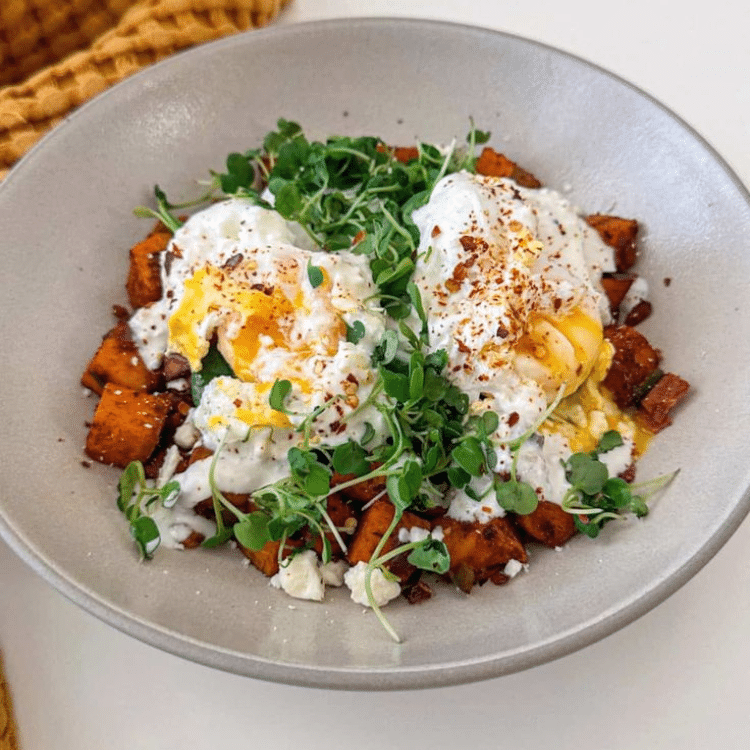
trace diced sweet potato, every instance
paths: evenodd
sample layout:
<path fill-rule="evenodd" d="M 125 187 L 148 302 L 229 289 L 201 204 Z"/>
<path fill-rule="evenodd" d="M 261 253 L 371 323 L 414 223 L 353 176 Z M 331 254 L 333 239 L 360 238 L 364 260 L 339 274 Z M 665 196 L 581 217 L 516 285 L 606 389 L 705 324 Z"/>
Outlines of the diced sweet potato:
<path fill-rule="evenodd" d="M 342 490 L 342 494 L 346 497 L 364 504 L 371 501 L 376 497 L 385 491 L 385 477 L 376 477 L 350 486 Z M 333 487 L 356 478 L 355 474 L 344 475 L 334 472 L 331 481 L 331 486 Z M 377 468 L 373 463 L 372 469 Z"/>
<path fill-rule="evenodd" d="M 378 500 L 367 508 L 360 519 L 352 542 L 349 547 L 348 560 L 352 566 L 360 562 L 368 562 L 371 558 L 374 551 L 393 520 L 395 510 L 390 500 Z M 388 552 L 398 545 L 398 533 L 401 528 L 409 529 L 415 527 L 427 529 L 431 526 L 430 522 L 412 513 L 405 511 L 394 532 L 386 542 L 382 552 Z M 404 581 L 414 569 L 413 566 L 398 565 L 398 574 Z"/>
<path fill-rule="evenodd" d="M 154 232 L 145 239 L 132 247 L 130 251 L 130 266 L 126 285 L 129 301 L 133 308 L 138 308 L 159 300 L 162 294 L 159 259 L 159 254 L 165 250 L 172 235 L 164 232 Z"/>
<path fill-rule="evenodd" d="M 243 553 L 250 561 L 252 565 L 268 577 L 275 575 L 279 571 L 278 556 L 280 542 L 267 542 L 261 550 L 254 550 L 238 545 Z"/>
<path fill-rule="evenodd" d="M 653 432 L 658 432 L 672 423 L 670 412 L 685 398 L 689 390 L 689 383 L 674 373 L 665 373 L 656 384 L 641 401 L 638 414 L 644 424 Z"/>
<path fill-rule="evenodd" d="M 516 524 L 533 540 L 553 548 L 561 546 L 567 542 L 576 532 L 573 516 L 562 509 L 558 504 L 542 500 L 531 514 L 523 515 L 518 515 L 514 517 Z"/>
<path fill-rule="evenodd" d="M 408 146 L 404 147 L 398 146 L 391 146 L 381 143 L 377 144 L 377 151 L 381 153 L 390 153 L 398 161 L 405 164 L 412 160 L 417 159 L 419 155 L 419 149 L 415 146 Z"/>
<path fill-rule="evenodd" d="M 238 546 L 246 557 L 249 559 L 252 565 L 269 578 L 279 572 L 279 557 L 280 541 L 270 541 L 263 546 L 260 550 L 253 550 L 245 547 L 240 544 Z M 293 548 L 302 546 L 302 542 L 294 540 L 287 540 L 285 546 L 283 558 L 286 558 Z"/>
<path fill-rule="evenodd" d="M 511 524 L 507 518 L 495 518 L 484 524 L 476 522 L 464 522 L 445 517 L 438 523 L 443 528 L 444 540 L 450 554 L 451 561 L 450 568 L 451 573 L 469 570 L 473 573 L 473 582 L 481 583 L 487 580 L 513 559 L 523 563 L 527 562 L 527 553 Z"/>
<path fill-rule="evenodd" d="M 600 281 L 609 300 L 611 311 L 615 316 L 625 296 L 635 280 L 636 276 L 632 274 L 622 274 L 618 275 L 604 275 Z"/>
<path fill-rule="evenodd" d="M 418 158 L 419 154 L 418 148 L 414 146 L 408 147 L 396 147 L 393 149 L 396 160 L 403 163 L 407 163 Z"/>
<path fill-rule="evenodd" d="M 169 399 L 163 394 L 151 394 L 109 383 L 104 388 L 86 440 L 86 453 L 94 460 L 123 468 L 133 460 L 145 462 L 154 451 L 159 441 L 161 431 L 170 409 Z"/>
<path fill-rule="evenodd" d="M 597 231 L 604 242 L 615 250 L 615 260 L 617 271 L 621 273 L 628 271 L 636 262 L 637 254 L 637 247 L 636 243 L 638 230 L 638 224 L 636 220 L 620 218 L 616 216 L 596 214 L 586 217 L 587 223 Z"/>
<path fill-rule="evenodd" d="M 660 355 L 640 332 L 629 326 L 609 326 L 604 329 L 605 338 L 611 342 L 615 350 L 611 367 L 602 383 L 609 390 L 618 406 L 623 409 L 634 404 L 639 393 L 639 388 L 658 367 Z"/>
<path fill-rule="evenodd" d="M 180 542 L 184 549 L 193 549 L 199 547 L 205 539 L 205 536 L 199 532 L 193 530 L 187 537 Z"/>
<path fill-rule="evenodd" d="M 508 178 L 513 180 L 523 187 L 532 188 L 539 188 L 542 184 L 536 177 L 522 168 L 502 154 L 489 147 L 485 147 L 479 157 L 476 164 L 476 172 L 481 175 Z"/>
<path fill-rule="evenodd" d="M 105 385 L 110 383 L 135 390 L 152 391 L 158 388 L 161 380 L 159 374 L 148 369 L 141 358 L 136 345 L 132 340 L 127 323 L 121 321 L 106 335 L 83 375 L 81 380 L 81 384 L 100 395 Z"/>
<path fill-rule="evenodd" d="M 346 540 L 356 529 L 358 521 L 357 517 L 342 495 L 335 493 L 327 497 L 326 510 L 334 526 L 338 531 L 343 541 L 347 544 Z M 318 555 L 323 555 L 323 542 L 319 533 L 313 531 L 308 528 L 304 538 L 307 543 L 311 543 Z M 335 537 L 326 524 L 323 528 L 325 536 L 331 547 L 331 553 L 334 558 L 341 557 L 344 553 Z"/>
<path fill-rule="evenodd" d="M 641 300 L 634 305 L 625 318 L 624 324 L 632 327 L 638 325 L 650 316 L 652 312 L 652 304 L 647 300 Z"/>

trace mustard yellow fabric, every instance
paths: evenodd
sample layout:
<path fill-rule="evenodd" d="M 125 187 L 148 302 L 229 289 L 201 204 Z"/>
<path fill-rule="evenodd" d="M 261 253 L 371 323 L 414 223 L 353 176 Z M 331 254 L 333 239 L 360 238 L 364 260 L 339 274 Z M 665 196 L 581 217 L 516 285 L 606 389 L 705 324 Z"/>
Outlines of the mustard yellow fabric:
<path fill-rule="evenodd" d="M 10 694 L 3 672 L 2 660 L 0 658 L 0 750 L 18 750 L 18 741 L 16 727 L 13 716 Z"/>
<path fill-rule="evenodd" d="M 132 73 L 177 51 L 214 39 L 269 24 L 291 0 L 1 0 L 0 5 L 0 178 L 48 130 L 79 105 Z"/>

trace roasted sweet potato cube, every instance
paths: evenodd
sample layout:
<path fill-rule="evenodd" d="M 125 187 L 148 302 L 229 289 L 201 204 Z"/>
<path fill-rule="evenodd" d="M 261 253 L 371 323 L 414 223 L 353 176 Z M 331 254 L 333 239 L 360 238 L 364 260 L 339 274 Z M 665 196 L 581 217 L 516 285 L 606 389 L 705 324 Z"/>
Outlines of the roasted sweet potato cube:
<path fill-rule="evenodd" d="M 615 350 L 612 363 L 603 384 L 611 393 L 619 408 L 625 408 L 634 404 L 639 394 L 639 388 L 649 376 L 657 370 L 660 359 L 660 354 L 639 331 L 629 326 L 607 326 L 604 331 L 605 338 L 612 344 Z"/>
<path fill-rule="evenodd" d="M 601 283 L 609 300 L 611 310 L 614 314 L 619 308 L 628 291 L 632 285 L 636 277 L 634 274 L 619 274 L 615 276 L 602 276 Z"/>
<path fill-rule="evenodd" d="M 523 563 L 527 562 L 527 553 L 516 532 L 507 518 L 493 518 L 488 523 L 466 522 L 444 517 L 438 521 L 443 530 L 444 540 L 450 554 L 450 573 L 472 571 L 476 583 L 484 582 L 513 559 Z"/>
<path fill-rule="evenodd" d="M 105 385 L 88 434 L 85 451 L 94 460 L 123 468 L 133 460 L 145 462 L 157 447 L 162 429 L 170 408 L 169 399 L 163 394 L 150 394 L 110 383 Z"/>
<path fill-rule="evenodd" d="M 159 256 L 166 248 L 171 237 L 167 232 L 154 232 L 145 239 L 132 247 L 130 251 L 130 266 L 126 285 L 129 301 L 133 308 L 138 308 L 159 300 L 162 293 Z"/>
<path fill-rule="evenodd" d="M 513 180 L 523 187 L 532 188 L 541 188 L 541 182 L 533 175 L 522 168 L 502 154 L 489 147 L 485 147 L 479 157 L 476 164 L 476 172 L 481 175 L 508 178 Z"/>
<path fill-rule="evenodd" d="M 335 493 L 327 498 L 326 510 L 330 519 L 345 544 L 347 539 L 355 531 L 357 524 L 357 516 L 341 494 Z M 340 558 L 344 553 L 332 531 L 324 523 L 323 528 L 324 534 L 330 545 L 331 553 L 334 558 Z M 324 545 L 319 532 L 310 531 L 309 527 L 304 536 L 304 541 L 311 544 L 318 555 L 322 555 Z"/>
<path fill-rule="evenodd" d="M 353 539 L 349 548 L 348 559 L 351 565 L 370 560 L 374 551 L 393 520 L 395 510 L 390 500 L 378 500 L 367 508 L 360 519 Z M 415 527 L 430 529 L 431 525 L 429 521 L 407 511 L 402 516 L 393 533 L 384 545 L 383 553 L 390 551 L 398 544 L 398 533 L 401 528 L 409 529 Z M 405 579 L 414 570 L 413 566 L 399 565 L 398 575 Z"/>
<path fill-rule="evenodd" d="M 515 523 L 532 539 L 552 548 L 561 546 L 567 542 L 576 532 L 574 519 L 572 515 L 563 510 L 558 504 L 542 500 L 531 514 L 515 516 Z"/>
<path fill-rule="evenodd" d="M 630 326 L 636 326 L 648 318 L 652 312 L 652 304 L 647 300 L 641 300 L 635 304 L 627 314 L 624 321 L 624 324 Z"/>
<path fill-rule="evenodd" d="M 626 272 L 635 264 L 637 256 L 637 242 L 638 224 L 636 220 L 620 218 L 616 216 L 596 214 L 586 217 L 587 223 L 597 231 L 604 242 L 615 250 L 615 263 L 618 272 Z"/>
<path fill-rule="evenodd" d="M 342 490 L 341 494 L 348 498 L 359 502 L 363 504 L 371 501 L 376 497 L 384 492 L 385 488 L 385 477 L 376 477 L 371 479 L 356 483 Z M 333 487 L 356 478 L 355 474 L 344 475 L 334 472 L 331 481 L 331 486 Z M 371 468 L 376 468 L 378 465 L 373 464 Z"/>
<path fill-rule="evenodd" d="M 136 345 L 132 340 L 128 324 L 122 320 L 106 335 L 83 375 L 81 381 L 83 385 L 100 395 L 105 385 L 110 383 L 141 391 L 153 391 L 159 387 L 161 379 L 159 374 L 148 369 L 141 358 Z"/>
<path fill-rule="evenodd" d="M 278 556 L 280 542 L 276 541 L 272 541 L 267 543 L 261 550 L 254 550 L 238 545 L 242 552 L 250 560 L 251 564 L 269 578 L 274 575 L 279 571 Z"/>
<path fill-rule="evenodd" d="M 417 159 L 419 155 L 419 149 L 415 146 L 408 146 L 404 147 L 400 146 L 391 146 L 381 143 L 377 145 L 377 150 L 381 153 L 390 153 L 398 161 L 405 164 L 412 160 Z"/>
<path fill-rule="evenodd" d="M 280 541 L 269 541 L 259 550 L 253 550 L 237 544 L 243 553 L 250 561 L 252 565 L 269 578 L 279 572 L 279 557 Z M 292 548 L 301 546 L 302 542 L 291 540 L 287 540 L 284 551 L 283 558 L 287 557 Z"/>
<path fill-rule="evenodd" d="M 688 382 L 676 374 L 666 373 L 659 379 L 655 385 L 640 402 L 638 414 L 644 424 L 653 432 L 657 432 L 672 424 L 670 412 L 686 397 L 689 390 Z"/>
<path fill-rule="evenodd" d="M 418 158 L 419 154 L 418 148 L 415 146 L 411 146 L 407 147 L 395 147 L 393 150 L 395 159 L 402 163 L 407 163 Z"/>

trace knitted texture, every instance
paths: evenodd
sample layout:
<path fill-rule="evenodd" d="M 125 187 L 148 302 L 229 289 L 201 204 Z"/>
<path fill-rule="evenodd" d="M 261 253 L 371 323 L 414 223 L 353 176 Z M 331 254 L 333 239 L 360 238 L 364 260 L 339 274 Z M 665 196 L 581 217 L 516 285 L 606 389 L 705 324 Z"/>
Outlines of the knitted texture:
<path fill-rule="evenodd" d="M 0 84 L 10 83 L 0 88 L 0 177 L 48 130 L 81 104 L 112 85 L 144 67 L 190 46 L 268 24 L 290 0 L 6 0 L 1 0 L 0 13 Z M 29 75 L 39 65 L 47 66 Z"/>
<path fill-rule="evenodd" d="M 18 741 L 16 729 L 13 716 L 12 707 L 9 689 L 4 677 L 2 661 L 0 659 L 0 750 L 17 750 L 18 746 Z"/>

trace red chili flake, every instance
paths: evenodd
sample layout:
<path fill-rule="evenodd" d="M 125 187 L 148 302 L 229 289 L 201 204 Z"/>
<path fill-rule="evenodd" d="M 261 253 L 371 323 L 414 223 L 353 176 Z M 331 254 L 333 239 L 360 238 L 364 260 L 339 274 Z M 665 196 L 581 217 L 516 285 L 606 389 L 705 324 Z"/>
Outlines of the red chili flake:
<path fill-rule="evenodd" d="M 223 264 L 223 268 L 232 269 L 236 268 L 240 263 L 243 259 L 243 255 L 241 253 L 237 253 L 232 256 Z"/>
<path fill-rule="evenodd" d="M 442 231 L 438 225 L 435 225 L 432 230 L 431 235 L 432 238 L 436 237 L 440 235 Z"/>
<path fill-rule="evenodd" d="M 508 426 L 512 427 L 513 426 L 519 421 L 520 417 L 518 413 L 514 411 L 509 415 L 507 420 Z"/>

